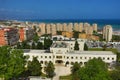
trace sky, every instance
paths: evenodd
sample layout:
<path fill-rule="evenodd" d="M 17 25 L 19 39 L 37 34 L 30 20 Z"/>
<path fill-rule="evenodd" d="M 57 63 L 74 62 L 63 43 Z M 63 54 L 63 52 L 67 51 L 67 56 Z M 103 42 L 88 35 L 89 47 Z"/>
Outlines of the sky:
<path fill-rule="evenodd" d="M 0 0 L 0 19 L 120 19 L 120 0 Z"/>

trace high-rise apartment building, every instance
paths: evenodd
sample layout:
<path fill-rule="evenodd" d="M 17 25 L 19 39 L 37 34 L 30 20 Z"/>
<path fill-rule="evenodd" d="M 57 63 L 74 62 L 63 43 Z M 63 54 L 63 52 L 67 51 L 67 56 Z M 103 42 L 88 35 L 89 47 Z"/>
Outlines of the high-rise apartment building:
<path fill-rule="evenodd" d="M 110 25 L 106 25 L 103 29 L 103 39 L 105 39 L 107 41 L 111 41 L 112 37 L 113 29 L 112 31 L 112 26 Z"/>
<path fill-rule="evenodd" d="M 51 25 L 50 24 L 46 24 L 46 34 L 51 34 Z"/>
<path fill-rule="evenodd" d="M 73 25 L 73 23 L 69 23 L 68 26 L 67 32 L 68 30 L 68 32 L 72 32 L 73 30 L 72 31 Z"/>
<path fill-rule="evenodd" d="M 89 30 L 90 24 L 89 23 L 84 23 L 84 30 L 87 35 Z"/>
<path fill-rule="evenodd" d="M 0 31 L 0 46 L 9 45 L 11 46 L 16 44 L 19 40 L 19 37 L 18 30 L 14 28 L 1 28 Z"/>
<path fill-rule="evenodd" d="M 78 23 L 74 23 L 74 31 L 79 31 L 79 24 Z"/>
<path fill-rule="evenodd" d="M 93 27 L 93 31 L 96 31 L 97 33 L 97 24 L 93 24 L 92 27 Z"/>
<path fill-rule="evenodd" d="M 40 23 L 39 25 L 40 31 L 41 36 L 42 35 L 46 33 L 45 28 L 46 24 L 45 26 L 45 23 Z"/>
<path fill-rule="evenodd" d="M 19 30 L 19 38 L 20 42 L 27 40 L 31 40 L 32 39 L 34 34 L 34 30 L 30 27 L 20 27 Z"/>
<path fill-rule="evenodd" d="M 83 30 L 83 23 L 79 23 L 79 32 L 82 32 Z"/>
<path fill-rule="evenodd" d="M 56 35 L 56 25 L 55 24 L 51 24 L 51 33 L 52 35 Z"/>
<path fill-rule="evenodd" d="M 63 23 L 63 31 L 67 31 L 67 24 L 65 23 Z"/>

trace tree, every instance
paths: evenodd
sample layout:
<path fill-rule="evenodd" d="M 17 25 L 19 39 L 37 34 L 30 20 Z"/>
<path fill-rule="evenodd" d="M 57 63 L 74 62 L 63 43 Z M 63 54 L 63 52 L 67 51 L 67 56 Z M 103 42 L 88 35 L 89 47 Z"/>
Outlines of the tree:
<path fill-rule="evenodd" d="M 97 58 L 99 59 L 94 58 L 90 60 L 89 60 L 85 66 L 80 69 L 79 70 L 80 80 L 111 80 L 111 79 L 108 73 L 107 64 L 106 63 L 101 60 L 103 59 Z"/>
<path fill-rule="evenodd" d="M 36 49 L 36 46 L 34 42 L 32 42 L 32 49 Z"/>
<path fill-rule="evenodd" d="M 14 78 L 15 78 L 19 77 L 22 72 L 24 72 L 26 63 L 28 58 L 27 57 L 23 55 L 23 51 L 22 50 L 18 50 L 14 49 L 13 51 L 12 49 L 9 57 L 7 68 L 8 66 L 6 73 L 7 77 Z"/>
<path fill-rule="evenodd" d="M 38 42 L 37 45 L 37 49 L 43 49 L 43 45 L 42 42 Z"/>
<path fill-rule="evenodd" d="M 57 35 L 62 35 L 62 31 L 57 31 Z"/>
<path fill-rule="evenodd" d="M 36 42 L 39 40 L 39 37 L 37 33 L 35 32 L 34 36 L 33 37 L 33 41 Z"/>
<path fill-rule="evenodd" d="M 77 31 L 73 31 L 73 37 L 77 39 L 79 35 L 79 32 Z"/>
<path fill-rule="evenodd" d="M 74 66 L 71 68 L 72 78 L 74 80 L 79 80 L 79 76 L 78 72 L 80 68 L 80 64 L 76 62 L 72 65 Z"/>
<path fill-rule="evenodd" d="M 110 76 L 112 79 L 113 80 L 120 80 L 120 65 L 116 65 L 114 70 L 110 71 Z"/>
<path fill-rule="evenodd" d="M 55 71 L 55 68 L 52 62 L 50 61 L 47 65 L 45 69 L 45 71 L 47 75 L 49 78 L 53 78 L 53 77 L 55 74 L 54 69 Z"/>
<path fill-rule="evenodd" d="M 117 62 L 120 62 L 120 52 L 117 52 Z"/>
<path fill-rule="evenodd" d="M 86 43 L 84 45 L 84 50 L 86 50 L 87 52 L 88 48 L 88 47 Z"/>
<path fill-rule="evenodd" d="M 22 47 L 19 41 L 17 44 L 17 49 L 22 49 Z"/>
<path fill-rule="evenodd" d="M 44 42 L 44 49 L 47 49 L 52 45 L 53 41 L 52 40 L 48 38 L 47 40 L 45 37 Z"/>
<path fill-rule="evenodd" d="M 27 59 L 28 59 L 27 56 L 25 56 L 23 55 L 23 51 L 22 50 L 12 49 L 9 47 L 3 46 L 5 47 L 0 47 L 0 77 L 4 78 L 5 80 L 9 80 L 10 79 L 19 77 L 21 73 L 25 70 L 25 67 Z"/>
<path fill-rule="evenodd" d="M 33 60 L 28 62 L 28 67 L 27 65 L 28 71 L 29 71 L 31 76 L 40 76 L 42 72 L 41 73 L 42 68 L 40 63 L 37 58 L 38 57 L 33 57 Z"/>
<path fill-rule="evenodd" d="M 74 50 L 79 50 L 79 45 L 77 41 L 75 43 Z"/>
<path fill-rule="evenodd" d="M 9 64 L 8 63 L 10 52 L 10 48 L 6 46 L 2 46 L 4 47 L 0 47 L 0 77 L 2 78 L 6 78 L 6 76 L 7 66 L 5 66 Z"/>
<path fill-rule="evenodd" d="M 106 43 L 103 47 L 103 51 L 105 51 L 107 47 Z"/>
<path fill-rule="evenodd" d="M 26 42 L 28 41 L 23 41 L 21 44 L 22 49 L 30 49 L 30 45 Z"/>

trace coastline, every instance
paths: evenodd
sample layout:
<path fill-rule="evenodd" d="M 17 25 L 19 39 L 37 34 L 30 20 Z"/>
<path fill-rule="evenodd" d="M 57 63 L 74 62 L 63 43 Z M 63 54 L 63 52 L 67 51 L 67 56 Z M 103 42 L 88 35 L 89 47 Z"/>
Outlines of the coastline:
<path fill-rule="evenodd" d="M 71 23 L 89 23 L 91 25 L 95 23 L 98 25 L 98 29 L 101 30 L 102 30 L 102 28 L 106 25 L 111 25 L 113 29 L 113 32 L 118 33 L 120 34 L 120 19 L 22 19 L 24 20 L 20 19 L 22 20 L 0 20 L 1 21 L 13 21 L 24 22 L 28 21 L 26 22 L 40 23 L 44 23 L 48 24 L 49 23 L 55 23 L 53 24 L 60 23 L 68 23 L 66 24 Z"/>

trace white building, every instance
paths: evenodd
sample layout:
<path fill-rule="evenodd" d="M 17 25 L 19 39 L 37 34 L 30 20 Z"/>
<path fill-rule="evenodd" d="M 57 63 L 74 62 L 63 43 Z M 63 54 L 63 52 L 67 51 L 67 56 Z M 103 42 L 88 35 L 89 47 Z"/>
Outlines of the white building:
<path fill-rule="evenodd" d="M 70 66 L 68 67 L 72 66 L 73 63 L 77 62 L 84 66 L 84 63 L 85 65 L 87 61 L 94 58 L 100 58 L 107 63 L 109 63 L 109 64 L 115 61 L 116 61 L 116 55 L 109 51 L 83 51 L 84 43 L 84 41 L 78 41 L 80 50 L 78 51 L 73 51 L 75 50 L 70 48 L 74 48 L 75 40 L 74 42 L 72 41 L 59 41 L 54 43 L 53 43 L 51 47 L 50 46 L 50 51 L 42 50 L 26 50 L 24 51 L 24 55 L 28 55 L 30 56 L 29 60 L 32 60 L 33 56 L 36 57 L 34 56 L 38 56 L 38 59 L 41 63 L 43 67 L 50 61 L 54 63 L 52 64 L 63 64 L 61 65 Z"/>
<path fill-rule="evenodd" d="M 103 39 L 105 39 L 107 41 L 111 41 L 112 37 L 113 29 L 112 31 L 112 26 L 108 25 L 106 25 L 103 29 Z"/>

